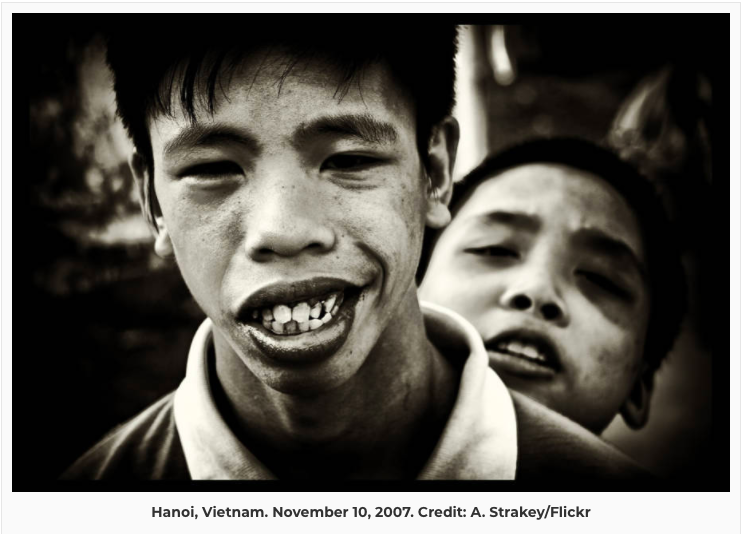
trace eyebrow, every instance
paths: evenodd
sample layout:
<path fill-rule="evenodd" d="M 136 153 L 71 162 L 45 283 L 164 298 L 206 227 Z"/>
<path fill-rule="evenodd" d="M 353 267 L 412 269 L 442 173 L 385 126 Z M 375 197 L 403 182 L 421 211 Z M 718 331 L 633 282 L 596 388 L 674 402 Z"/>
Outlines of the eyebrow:
<path fill-rule="evenodd" d="M 574 238 L 578 245 L 583 246 L 596 253 L 601 254 L 618 263 L 625 262 L 635 269 L 642 279 L 647 280 L 647 272 L 645 266 L 631 247 L 624 241 L 608 234 L 601 230 L 593 229 L 581 229 L 575 234 Z"/>
<path fill-rule="evenodd" d="M 342 114 L 322 117 L 300 124 L 293 136 L 294 145 L 302 145 L 317 137 L 324 136 L 331 136 L 353 138 L 369 144 L 393 144 L 398 140 L 399 136 L 396 129 L 392 124 L 378 120 L 368 114 Z"/>
<path fill-rule="evenodd" d="M 240 145 L 255 152 L 259 151 L 260 145 L 251 135 L 237 128 L 221 124 L 205 125 L 194 123 L 185 128 L 164 145 L 164 156 L 173 156 L 180 152 L 199 147 L 212 147 L 233 144 Z"/>
<path fill-rule="evenodd" d="M 543 225 L 540 217 L 521 212 L 506 211 L 502 210 L 498 210 L 478 215 L 474 217 L 478 222 L 483 222 L 487 224 L 502 224 L 533 233 L 537 232 Z"/>

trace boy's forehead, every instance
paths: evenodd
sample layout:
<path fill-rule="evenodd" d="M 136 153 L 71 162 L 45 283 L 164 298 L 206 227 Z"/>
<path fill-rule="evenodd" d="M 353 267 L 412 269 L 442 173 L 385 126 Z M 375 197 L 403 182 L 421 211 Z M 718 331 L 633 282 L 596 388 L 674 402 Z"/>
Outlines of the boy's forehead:
<path fill-rule="evenodd" d="M 331 57 L 315 56 L 302 58 L 287 50 L 264 48 L 233 58 L 225 57 L 217 68 L 208 56 L 193 81 L 184 81 L 188 64 L 179 64 L 163 78 L 160 90 L 162 100 L 171 104 L 169 117 L 179 122 L 208 123 L 226 106 L 237 100 L 248 101 L 273 101 L 291 107 L 292 99 L 283 97 L 294 97 L 293 104 L 302 99 L 313 101 L 318 105 L 333 104 L 337 105 L 359 103 L 365 106 L 388 110 L 390 116 L 414 115 L 414 105 L 412 101 L 395 80 L 386 64 L 379 62 L 368 64 L 353 74 L 353 78 L 349 80 L 347 70 Z M 181 96 L 184 92 L 184 85 L 187 93 L 192 88 L 193 114 L 183 106 Z M 148 118 L 149 126 L 163 118 L 161 114 L 154 112 Z"/>
<path fill-rule="evenodd" d="M 571 232 L 588 229 L 601 231 L 625 241 L 640 257 L 643 250 L 640 225 L 637 217 L 624 198 L 606 181 L 593 173 L 565 165 L 548 163 L 531 163 L 504 170 L 484 180 L 476 186 L 457 213 L 455 219 L 472 222 L 486 219 L 488 215 L 497 212 L 516 212 L 531 216 L 539 220 L 544 227 L 559 225 Z"/>

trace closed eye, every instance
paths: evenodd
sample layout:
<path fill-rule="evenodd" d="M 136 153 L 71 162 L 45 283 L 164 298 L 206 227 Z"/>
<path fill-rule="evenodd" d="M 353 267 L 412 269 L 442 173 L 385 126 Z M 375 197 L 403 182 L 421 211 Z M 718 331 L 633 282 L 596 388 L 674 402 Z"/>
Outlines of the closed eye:
<path fill-rule="evenodd" d="M 358 170 L 365 170 L 382 161 L 377 158 L 367 156 L 350 154 L 339 154 L 331 157 L 324 161 L 320 170 L 339 170 L 343 171 Z"/>
<path fill-rule="evenodd" d="M 468 248 L 463 251 L 467 253 L 481 256 L 502 257 L 507 257 L 518 258 L 519 256 L 518 252 L 509 248 L 501 246 L 487 246 L 489 247 Z"/>
<path fill-rule="evenodd" d="M 632 294 L 606 277 L 602 275 L 589 271 L 577 271 L 577 274 L 581 276 L 592 285 L 604 291 L 605 291 L 625 300 L 632 300 Z"/>
<path fill-rule="evenodd" d="M 217 161 L 219 162 L 214 162 L 199 164 L 193 166 L 186 169 L 179 174 L 180 177 L 184 177 L 191 176 L 203 178 L 217 178 L 225 176 L 232 176 L 238 174 L 242 174 L 242 168 L 234 162 L 226 161 Z"/>

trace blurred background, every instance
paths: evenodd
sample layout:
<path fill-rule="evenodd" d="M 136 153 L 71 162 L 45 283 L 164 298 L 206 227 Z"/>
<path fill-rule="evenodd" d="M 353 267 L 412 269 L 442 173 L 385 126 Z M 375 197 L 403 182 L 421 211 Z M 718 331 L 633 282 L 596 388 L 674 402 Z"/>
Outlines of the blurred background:
<path fill-rule="evenodd" d="M 52 480 L 105 433 L 176 387 L 182 378 L 190 339 L 204 316 L 189 295 L 173 263 L 160 260 L 153 252 L 153 238 L 140 212 L 136 190 L 126 160 L 132 147 L 117 117 L 103 39 L 93 26 L 82 29 L 57 25 L 36 38 L 28 48 L 30 161 L 25 166 L 31 215 L 24 222 L 32 309 L 41 311 L 44 328 L 29 327 L 22 340 L 16 337 L 14 368 L 14 453 L 25 461 L 14 462 L 14 482 L 21 484 Z M 617 24 L 606 16 L 589 18 L 603 24 L 485 25 L 462 27 L 456 114 L 463 129 L 455 176 L 459 178 L 473 168 L 488 153 L 533 137 L 574 136 L 608 144 L 641 167 L 656 184 L 681 235 L 690 291 L 690 310 L 675 348 L 657 375 L 649 423 L 642 431 L 631 431 L 617 418 L 603 436 L 655 473 L 682 481 L 710 481 L 708 458 L 729 450 L 713 451 L 713 423 L 727 425 L 712 402 L 715 387 L 729 375 L 723 355 L 721 369 L 712 367 L 712 298 L 710 270 L 718 256 L 708 237 L 719 231 L 711 222 L 710 199 L 714 180 L 726 189 L 729 176 L 713 176 L 711 163 L 714 146 L 728 143 L 727 131 L 714 127 L 712 105 L 720 87 L 728 86 L 728 18 L 689 16 L 684 23 Z"/>

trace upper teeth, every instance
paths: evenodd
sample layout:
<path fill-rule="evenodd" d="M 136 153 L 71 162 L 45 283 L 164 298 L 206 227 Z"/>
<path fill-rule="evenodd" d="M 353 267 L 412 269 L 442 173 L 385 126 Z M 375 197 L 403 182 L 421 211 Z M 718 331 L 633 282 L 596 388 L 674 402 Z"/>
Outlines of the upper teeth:
<path fill-rule="evenodd" d="M 308 303 L 304 302 L 299 302 L 293 309 L 291 313 L 291 319 L 297 322 L 297 323 L 306 322 L 309 320 L 310 312 L 310 307 Z"/>
<path fill-rule="evenodd" d="M 498 350 L 511 353 L 528 358 L 543 361 L 547 361 L 547 357 L 541 349 L 533 345 L 517 341 L 501 341 L 497 346 Z"/>
<path fill-rule="evenodd" d="M 318 329 L 329 322 L 336 316 L 343 301 L 343 292 L 332 294 L 323 300 L 316 299 L 290 304 L 279 304 L 253 311 L 252 317 L 256 319 L 260 318 L 264 327 L 276 334 L 296 334 Z"/>

